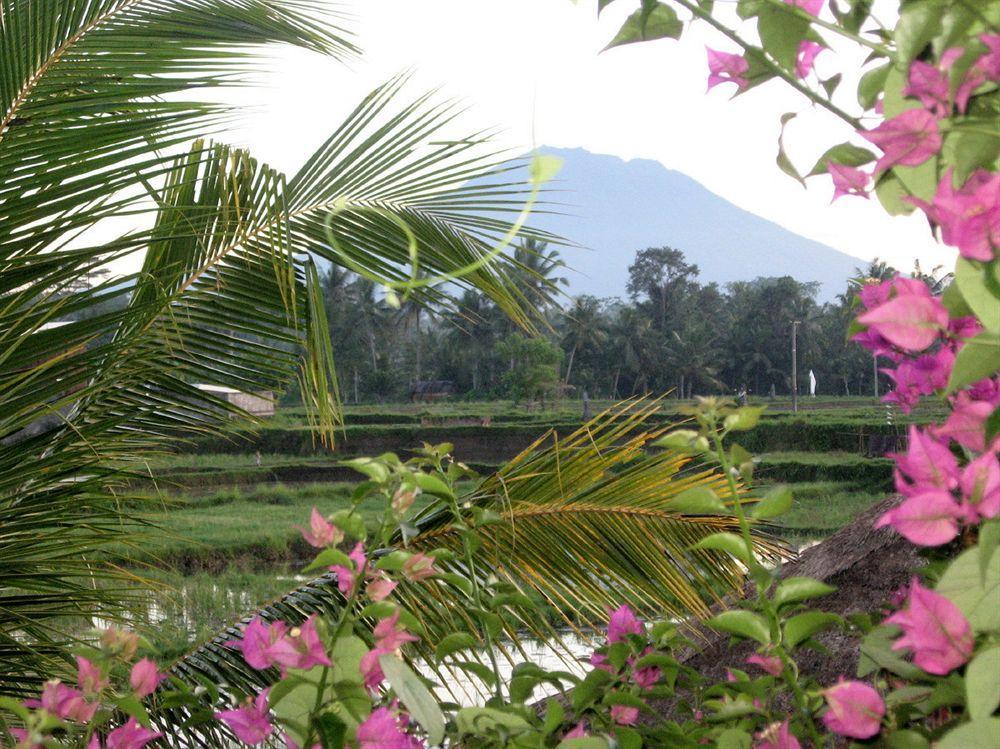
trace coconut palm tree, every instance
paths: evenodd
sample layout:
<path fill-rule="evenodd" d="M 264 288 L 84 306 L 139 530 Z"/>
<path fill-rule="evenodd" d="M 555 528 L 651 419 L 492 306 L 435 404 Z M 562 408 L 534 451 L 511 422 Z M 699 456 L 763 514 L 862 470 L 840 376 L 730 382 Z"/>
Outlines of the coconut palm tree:
<path fill-rule="evenodd" d="M 572 306 L 564 313 L 562 345 L 569 350 L 564 382 L 569 383 L 575 356 L 579 351 L 593 348 L 600 345 L 607 337 L 600 300 L 592 296 L 582 295 L 575 299 Z"/>
<path fill-rule="evenodd" d="M 141 500 L 128 496 L 127 479 L 147 455 L 188 437 L 244 427 L 250 417 L 203 386 L 279 392 L 296 377 L 318 435 L 331 441 L 339 416 L 335 370 L 316 263 L 319 258 L 374 278 L 405 281 L 412 249 L 426 273 L 452 275 L 460 286 L 479 288 L 518 323 L 530 327 L 532 313 L 511 289 L 515 262 L 502 255 L 482 265 L 508 230 L 513 191 L 506 164 L 481 138 L 445 139 L 438 133 L 456 114 L 426 95 L 402 101 L 405 79 L 393 79 L 367 96 L 290 178 L 241 150 L 200 139 L 233 115 L 226 107 L 197 98 L 200 90 L 241 82 L 254 66 L 253 49 L 283 43 L 344 60 L 357 53 L 350 34 L 321 0 L 0 0 L 0 664 L 0 693 L 18 693 L 65 667 L 73 620 L 118 617 L 129 602 L 124 574 L 108 563 L 117 545 L 139 543 Z M 117 235 L 107 220 L 128 217 L 131 229 Z M 79 283 L 110 267 L 119 275 L 96 283 Z"/>

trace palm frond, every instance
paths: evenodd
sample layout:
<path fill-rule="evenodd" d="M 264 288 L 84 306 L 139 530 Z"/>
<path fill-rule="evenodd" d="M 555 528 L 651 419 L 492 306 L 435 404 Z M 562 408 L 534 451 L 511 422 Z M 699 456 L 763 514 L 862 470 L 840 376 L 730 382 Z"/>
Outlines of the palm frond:
<path fill-rule="evenodd" d="M 409 279 L 409 242 L 393 217 L 408 226 L 416 242 L 421 271 L 436 276 L 448 276 L 480 260 L 501 244 L 523 212 L 532 190 L 516 173 L 524 165 L 489 147 L 489 135 L 482 133 L 456 138 L 447 135 L 460 111 L 453 102 L 437 102 L 431 92 L 398 107 L 395 103 L 408 78 L 400 75 L 371 92 L 289 182 L 289 205 L 293 235 L 329 261 L 390 282 Z M 531 326 L 531 301 L 518 290 L 513 249 L 507 248 L 495 261 L 453 280 L 461 286 L 479 288 L 521 325 Z M 559 238 L 523 225 L 521 235 L 561 243 Z"/>
<path fill-rule="evenodd" d="M 461 507 L 492 509 L 501 520 L 480 529 L 481 548 L 474 555 L 482 579 L 496 577 L 549 602 L 569 626 L 586 637 L 603 625 L 609 608 L 628 603 L 649 619 L 707 616 L 710 605 L 739 589 L 744 572 L 729 556 L 717 551 L 690 548 L 707 535 L 737 528 L 732 517 L 683 515 L 671 510 L 670 500 L 689 487 L 706 486 L 721 491 L 727 482 L 716 470 L 692 463 L 690 457 L 669 450 L 650 454 L 648 446 L 664 429 L 647 424 L 658 404 L 626 402 L 601 414 L 564 439 L 550 431 L 458 501 Z M 236 695 L 250 693 L 270 684 L 275 675 L 248 669 L 238 651 L 224 645 L 239 636 L 240 628 L 233 626 L 175 663 L 171 673 L 194 686 L 203 677 Z M 449 584 L 439 581 L 419 584 L 401 583 L 394 594 L 421 622 L 426 634 L 419 653 L 429 654 L 444 635 L 470 625 L 463 598 Z M 337 612 L 345 601 L 329 574 L 290 593 L 256 613 L 266 619 L 298 623 L 313 612 Z M 415 521 L 421 532 L 405 545 L 409 551 L 460 550 L 460 539 L 449 510 L 432 505 Z M 512 659 L 526 634 L 558 642 L 558 627 L 535 613 L 512 608 L 505 622 Z M 754 530 L 759 555 L 774 562 L 791 555 L 787 546 L 762 527 Z M 468 574 L 461 561 L 440 563 L 445 571 Z"/>

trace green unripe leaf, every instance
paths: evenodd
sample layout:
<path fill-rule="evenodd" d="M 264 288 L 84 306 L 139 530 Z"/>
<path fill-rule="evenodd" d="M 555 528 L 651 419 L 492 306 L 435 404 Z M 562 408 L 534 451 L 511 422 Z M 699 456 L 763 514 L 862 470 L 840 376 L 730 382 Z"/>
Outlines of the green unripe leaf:
<path fill-rule="evenodd" d="M 955 266 L 955 284 L 968 305 L 986 329 L 995 332 L 1000 330 L 1000 298 L 992 289 L 1000 287 L 1000 281 L 988 278 L 991 272 L 995 274 L 1000 270 L 1000 264 L 995 261 L 989 265 L 975 263 L 960 257 Z"/>
<path fill-rule="evenodd" d="M 936 749 L 969 749 L 983 747 L 995 747 L 997 739 L 1000 734 L 1000 718 L 989 717 L 962 724 L 948 732 L 934 745 Z"/>
<path fill-rule="evenodd" d="M 930 745 L 928 739 L 918 732 L 914 730 L 901 730 L 889 734 L 886 739 L 886 743 L 889 749 L 929 749 Z"/>
<path fill-rule="evenodd" d="M 817 633 L 826 629 L 842 621 L 839 616 L 825 612 L 811 611 L 789 618 L 785 623 L 783 629 L 785 644 L 790 648 L 794 647 Z"/>
<path fill-rule="evenodd" d="M 420 472 L 414 474 L 417 484 L 423 492 L 447 498 L 454 498 L 454 493 L 447 483 L 438 477 L 431 474 Z"/>
<path fill-rule="evenodd" d="M 780 582 L 775 592 L 773 600 L 779 606 L 786 604 L 799 602 L 827 595 L 836 591 L 836 588 L 813 578 L 797 576 L 788 578 Z"/>
<path fill-rule="evenodd" d="M 392 654 L 386 654 L 379 657 L 379 663 L 388 683 L 414 720 L 427 732 L 428 743 L 432 745 L 440 744 L 444 737 L 445 723 L 443 715 L 437 701 L 422 680 L 404 661 Z"/>
<path fill-rule="evenodd" d="M 690 488 L 681 492 L 668 503 L 668 509 L 673 512 L 684 514 L 699 515 L 712 514 L 716 515 L 728 513 L 727 508 L 711 489 L 699 486 Z"/>
<path fill-rule="evenodd" d="M 723 551 L 738 559 L 745 564 L 750 564 L 750 557 L 745 543 L 743 539 L 735 534 L 730 532 L 720 532 L 711 535 L 695 544 L 692 548 L 697 549 L 710 549 Z"/>
<path fill-rule="evenodd" d="M 327 548 L 320 552 L 309 565 L 306 566 L 303 571 L 308 572 L 318 569 L 338 565 L 351 568 L 353 565 L 347 555 L 335 548 Z"/>
<path fill-rule="evenodd" d="M 986 330 L 967 341 L 956 357 L 947 388 L 947 393 L 952 393 L 959 389 L 992 375 L 1000 369 L 1000 333 Z"/>
<path fill-rule="evenodd" d="M 744 610 L 731 610 L 720 613 L 705 623 L 714 629 L 757 641 L 763 644 L 770 643 L 770 631 L 764 619 L 760 616 L 752 612 Z"/>
<path fill-rule="evenodd" d="M 444 636 L 435 649 L 435 656 L 440 661 L 453 654 L 463 650 L 474 649 L 478 646 L 478 642 L 471 634 L 463 632 L 457 632 Z"/>
<path fill-rule="evenodd" d="M 679 39 L 683 30 L 683 25 L 673 8 L 663 3 L 652 0 L 644 0 L 641 8 L 630 15 L 626 20 L 615 37 L 604 50 L 627 44 L 664 38 Z"/>
<path fill-rule="evenodd" d="M 793 503 L 793 496 L 791 490 L 786 486 L 779 486 L 772 489 L 758 502 L 754 505 L 751 511 L 751 517 L 758 519 L 766 519 L 779 516 L 789 511 Z"/>
<path fill-rule="evenodd" d="M 832 146 L 823 153 L 807 176 L 814 176 L 828 172 L 828 166 L 830 162 L 853 167 L 858 167 L 876 160 L 875 154 L 867 149 L 848 142 Z"/>
<path fill-rule="evenodd" d="M 966 703 L 970 716 L 974 721 L 992 716 L 1000 704 L 1000 646 L 995 646 L 977 654 L 967 668 L 965 677 Z"/>

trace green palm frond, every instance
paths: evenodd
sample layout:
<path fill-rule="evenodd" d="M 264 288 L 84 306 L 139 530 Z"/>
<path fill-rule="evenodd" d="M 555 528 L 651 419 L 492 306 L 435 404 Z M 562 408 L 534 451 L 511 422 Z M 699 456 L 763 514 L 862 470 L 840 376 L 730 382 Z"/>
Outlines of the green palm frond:
<path fill-rule="evenodd" d="M 489 136 L 480 132 L 462 138 L 448 137 L 460 110 L 454 103 L 438 102 L 431 92 L 400 106 L 395 103 L 408 77 L 399 75 L 370 93 L 289 182 L 288 195 L 292 235 L 329 261 L 389 281 L 406 281 L 410 276 L 408 239 L 385 212 L 404 222 L 415 237 L 421 272 L 433 276 L 449 276 L 476 262 L 498 247 L 524 209 L 532 191 L 517 173 L 524 165 L 489 147 Z M 523 295 L 515 282 L 518 266 L 510 246 L 493 262 L 454 279 L 460 286 L 482 290 L 519 324 L 529 327 L 533 316 L 532 301 Z M 524 226 L 519 235 L 560 242 L 559 238 Z M 434 291 L 426 286 L 423 296 L 434 296 Z"/>
<path fill-rule="evenodd" d="M 648 619 L 706 617 L 710 605 L 739 589 L 744 572 L 726 553 L 690 548 L 709 534 L 738 528 L 733 517 L 682 515 L 671 510 L 669 502 L 681 492 L 696 485 L 722 490 L 727 482 L 716 470 L 692 463 L 689 456 L 670 451 L 649 452 L 649 445 L 664 429 L 648 424 L 658 404 L 626 402 L 600 415 L 563 439 L 551 431 L 458 500 L 461 507 L 491 509 L 500 520 L 478 530 L 482 544 L 474 556 L 483 578 L 496 576 L 525 593 L 542 597 L 564 618 L 565 623 L 585 636 L 604 625 L 608 609 L 627 602 Z M 205 678 L 236 693 L 251 693 L 269 684 L 275 675 L 248 669 L 239 652 L 224 645 L 241 631 L 234 626 L 175 663 L 172 673 L 193 685 Z M 420 620 L 426 634 L 419 652 L 430 653 L 443 635 L 469 627 L 464 599 L 446 582 L 400 584 L 394 595 Z M 338 611 L 345 600 L 328 574 L 290 593 L 257 613 L 265 619 L 298 623 L 312 613 Z M 405 544 L 410 552 L 460 548 L 459 533 L 447 508 L 431 506 L 415 521 L 420 533 Z M 558 627 L 533 611 L 511 609 L 505 624 L 513 659 L 525 634 L 558 642 Z M 787 546 L 764 528 L 755 529 L 758 554 L 765 560 L 778 561 L 791 555 Z M 439 563 L 443 571 L 467 574 L 461 561 Z"/>

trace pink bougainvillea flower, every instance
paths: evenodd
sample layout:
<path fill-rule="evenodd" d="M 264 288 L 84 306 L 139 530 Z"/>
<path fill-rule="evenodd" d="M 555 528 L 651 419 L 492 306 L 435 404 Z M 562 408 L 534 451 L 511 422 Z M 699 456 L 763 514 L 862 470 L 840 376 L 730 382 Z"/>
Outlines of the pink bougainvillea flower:
<path fill-rule="evenodd" d="M 435 557 L 426 555 L 422 553 L 416 553 L 409 557 L 403 564 L 401 571 L 404 578 L 413 582 L 419 582 L 427 579 L 438 573 L 434 566 Z"/>
<path fill-rule="evenodd" d="M 627 604 L 624 604 L 610 614 L 607 632 L 607 642 L 613 644 L 625 640 L 627 636 L 633 634 L 640 635 L 644 633 L 644 626 Z"/>
<path fill-rule="evenodd" d="M 987 46 L 988 50 L 976 63 L 975 66 L 976 71 L 980 72 L 989 80 L 993 82 L 1000 82 L 1000 34 L 983 34 L 978 38 Z"/>
<path fill-rule="evenodd" d="M 130 718 L 127 722 L 109 733 L 105 743 L 106 749 L 140 749 L 153 740 L 160 738 L 163 734 L 150 730 L 138 724 L 135 718 Z"/>
<path fill-rule="evenodd" d="M 773 676 L 779 676 L 784 668 L 780 658 L 776 656 L 756 653 L 746 658 L 746 663 L 756 665 L 769 674 Z"/>
<path fill-rule="evenodd" d="M 404 626 L 399 625 L 400 612 L 398 608 L 391 616 L 381 619 L 373 630 L 373 634 L 376 640 L 376 648 L 386 653 L 394 652 L 407 643 L 417 641 L 419 638 L 407 632 Z"/>
<path fill-rule="evenodd" d="M 871 179 L 871 175 L 857 168 L 828 161 L 827 168 L 833 182 L 834 188 L 833 200 L 846 195 L 860 196 L 867 199 L 869 197 L 867 189 Z"/>
<path fill-rule="evenodd" d="M 91 698 L 97 695 L 101 692 L 108 686 L 109 682 L 107 678 L 103 677 L 99 668 L 86 658 L 81 656 L 76 656 L 78 672 L 77 679 L 78 686 L 85 696 Z"/>
<path fill-rule="evenodd" d="M 591 654 L 589 661 L 591 665 L 597 669 L 605 671 L 609 673 L 614 673 L 614 669 L 607 657 L 603 654 L 596 652 Z"/>
<path fill-rule="evenodd" d="M 983 454 L 965 466 L 958 481 L 964 502 L 974 514 L 974 520 L 995 518 L 1000 514 L 1000 463 L 996 450 Z"/>
<path fill-rule="evenodd" d="M 227 641 L 226 645 L 237 649 L 242 652 L 244 660 L 253 668 L 259 670 L 265 669 L 271 665 L 267 650 L 272 643 L 272 635 L 279 634 L 274 626 L 268 627 L 260 617 L 255 617 L 246 627 L 240 640 Z M 274 623 L 283 628 L 284 624 L 280 622 Z"/>
<path fill-rule="evenodd" d="M 900 348 L 911 352 L 922 351 L 938 340 L 942 331 L 946 329 L 948 321 L 948 313 L 939 299 L 907 294 L 897 296 L 881 305 L 865 312 L 858 317 L 858 321 L 872 329 L 891 343 Z"/>
<path fill-rule="evenodd" d="M 223 711 L 215 713 L 215 717 L 226 724 L 240 740 L 247 744 L 254 745 L 264 742 L 273 733 L 273 726 L 270 721 L 268 701 L 269 689 L 265 689 L 252 700 L 248 698 L 238 709 Z"/>
<path fill-rule="evenodd" d="M 591 735 L 587 729 L 587 724 L 585 720 L 581 720 L 569 731 L 563 735 L 563 739 L 582 738 L 586 738 Z"/>
<path fill-rule="evenodd" d="M 908 432 L 908 444 L 906 453 L 896 453 L 891 456 L 896 461 L 896 468 L 906 476 L 918 488 L 954 489 L 957 485 L 959 472 L 957 459 L 948 447 L 915 425 L 911 425 Z M 903 492 L 909 494 L 915 492 Z"/>
<path fill-rule="evenodd" d="M 949 168 L 941 178 L 931 204 L 913 197 L 908 200 L 921 208 L 931 220 L 940 226 L 941 238 L 944 243 L 957 248 L 962 256 L 972 260 L 991 261 L 994 256 L 994 248 L 1000 247 L 1000 174 L 978 169 L 970 176 L 962 187 L 956 190 L 953 181 L 953 170 Z"/>
<path fill-rule="evenodd" d="M 872 309 L 888 301 L 894 289 L 894 285 L 893 280 L 884 280 L 880 282 L 874 279 L 868 279 L 861 287 L 858 292 L 858 297 L 865 309 Z M 827 167 L 832 166 L 835 162 L 830 162 Z"/>
<path fill-rule="evenodd" d="M 968 661 L 973 650 L 974 640 L 969 623 L 955 605 L 947 598 L 921 585 L 918 579 L 913 578 L 906 609 L 897 612 L 886 619 L 886 623 L 895 624 L 901 627 L 903 634 L 892 646 L 894 650 L 912 650 L 914 663 L 928 673 L 943 676 Z"/>
<path fill-rule="evenodd" d="M 637 707 L 620 704 L 616 704 L 611 707 L 610 714 L 611 718 L 616 724 L 626 726 L 634 725 L 637 721 L 639 713 L 639 708 Z"/>
<path fill-rule="evenodd" d="M 349 568 L 342 565 L 334 565 L 329 567 L 330 571 L 334 572 L 337 577 L 338 588 L 343 595 L 350 595 L 353 591 L 358 580 L 362 578 L 367 562 L 362 543 L 358 542 L 348 556 L 354 568 Z"/>
<path fill-rule="evenodd" d="M 311 545 L 318 548 L 323 548 L 335 546 L 342 542 L 345 534 L 335 525 L 326 520 L 319 512 L 316 507 L 313 507 L 310 518 L 310 527 L 307 529 L 296 526 L 301 532 L 304 539 Z"/>
<path fill-rule="evenodd" d="M 643 690 L 648 690 L 657 684 L 662 677 L 662 670 L 657 665 L 649 665 L 638 668 L 635 668 L 635 664 L 638 659 L 632 656 L 628 661 L 628 665 L 632 669 L 631 673 L 632 681 Z M 642 653 L 642 657 L 650 654 L 654 651 L 652 647 L 647 647 Z"/>
<path fill-rule="evenodd" d="M 374 601 L 381 601 L 388 597 L 397 586 L 398 583 L 384 576 L 380 576 L 369 583 L 366 589 L 368 596 Z"/>
<path fill-rule="evenodd" d="M 161 681 L 167 677 L 159 673 L 157 666 L 150 658 L 143 658 L 132 666 L 130 677 L 130 685 L 136 697 L 141 699 L 153 693 Z"/>
<path fill-rule="evenodd" d="M 706 47 L 709 67 L 708 90 L 722 83 L 731 82 L 735 83 L 739 90 L 744 90 L 749 84 L 745 76 L 749 69 L 749 63 L 742 55 L 728 53 Z"/>
<path fill-rule="evenodd" d="M 8 728 L 10 736 L 16 740 L 15 749 L 44 749 L 44 741 L 48 740 L 50 737 L 40 733 L 31 733 L 27 730 L 22 728 Z M 100 746 L 93 747 L 93 740 L 87 749 L 100 749 Z"/>
<path fill-rule="evenodd" d="M 924 109 L 910 109 L 870 130 L 861 130 L 859 134 L 883 150 L 884 154 L 876 163 L 874 172 L 879 173 L 894 166 L 915 166 L 920 165 L 939 152 L 942 144 L 942 138 L 937 122 L 932 113 Z"/>
<path fill-rule="evenodd" d="M 758 742 L 754 744 L 754 749 L 801 749 L 801 745 L 790 729 L 789 720 L 787 719 L 780 723 L 775 722 L 766 727 L 765 729 L 756 735 Z"/>
<path fill-rule="evenodd" d="M 898 403 L 906 413 L 919 402 L 921 396 L 933 393 L 946 387 L 956 357 L 949 347 L 941 347 L 935 353 L 923 355 L 914 359 L 902 361 L 896 369 L 881 369 L 894 381 L 895 389 L 884 397 L 882 401 Z"/>
<path fill-rule="evenodd" d="M 822 716 L 823 723 L 832 732 L 852 738 L 867 739 L 877 734 L 880 729 L 880 722 L 885 713 L 885 704 L 878 692 L 866 683 L 857 681 L 847 681 L 842 678 L 834 685 L 823 692 L 829 709 Z"/>
<path fill-rule="evenodd" d="M 824 4 L 824 0 L 784 0 L 786 4 L 794 6 L 802 9 L 814 16 L 818 16 Z"/>
<path fill-rule="evenodd" d="M 377 691 L 385 678 L 384 673 L 381 668 L 379 657 L 385 654 L 381 649 L 376 648 L 369 651 L 361 658 L 360 665 L 360 669 L 365 687 L 372 693 Z"/>
<path fill-rule="evenodd" d="M 278 637 L 268 646 L 266 654 L 270 662 L 280 668 L 283 674 L 290 668 L 306 670 L 318 665 L 332 666 L 316 629 L 314 614 L 297 627 L 292 628 Z"/>
<path fill-rule="evenodd" d="M 949 94 L 949 80 L 947 74 L 937 66 L 917 60 L 911 63 L 909 70 L 908 83 L 903 90 L 904 96 L 917 98 L 929 110 L 938 118 L 945 117 L 950 113 Z"/>
<path fill-rule="evenodd" d="M 914 544 L 922 546 L 936 546 L 949 542 L 958 535 L 958 520 L 964 516 L 963 510 L 956 503 L 950 493 L 942 490 L 931 490 L 915 494 L 898 506 L 882 515 L 875 523 L 876 528 L 890 526 Z"/>
<path fill-rule="evenodd" d="M 825 48 L 820 44 L 816 42 L 808 40 L 804 40 L 800 42 L 796 59 L 796 74 L 799 78 L 804 79 L 812 72 L 816 58 Z"/>
<path fill-rule="evenodd" d="M 110 625 L 102 631 L 99 642 L 102 649 L 114 656 L 120 657 L 126 661 L 131 661 L 137 650 L 139 643 L 139 639 L 136 633 Z"/>
<path fill-rule="evenodd" d="M 92 719 L 99 706 L 98 702 L 89 702 L 82 692 L 67 685 L 57 680 L 52 680 L 45 683 L 39 700 L 25 700 L 25 706 L 33 708 L 40 707 L 50 713 L 62 719 L 82 723 L 87 723 Z"/>
<path fill-rule="evenodd" d="M 969 396 L 968 391 L 960 391 L 952 403 L 952 410 L 944 424 L 934 429 L 934 435 L 939 438 L 951 439 L 966 448 L 978 452 L 986 450 L 984 424 L 993 411 L 994 407 L 989 401 L 974 400 Z"/>
<path fill-rule="evenodd" d="M 357 739 L 360 749 L 412 749 L 422 746 L 420 742 L 403 731 L 397 719 L 387 707 L 379 707 L 373 711 L 365 721 L 358 726 L 357 733 Z"/>

